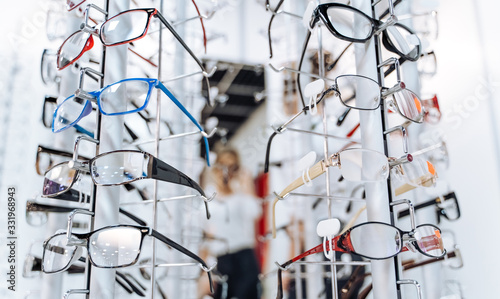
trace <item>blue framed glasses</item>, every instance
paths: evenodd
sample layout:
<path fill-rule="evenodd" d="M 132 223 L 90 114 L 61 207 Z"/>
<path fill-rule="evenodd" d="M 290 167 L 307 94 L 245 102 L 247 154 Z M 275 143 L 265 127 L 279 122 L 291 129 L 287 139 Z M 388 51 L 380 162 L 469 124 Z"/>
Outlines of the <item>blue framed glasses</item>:
<path fill-rule="evenodd" d="M 91 101 L 96 101 L 101 114 L 110 116 L 134 113 L 144 110 L 148 105 L 153 88 L 158 88 L 164 92 L 170 99 L 196 126 L 202 132 L 205 146 L 207 164 L 209 165 L 209 147 L 207 138 L 204 134 L 204 130 L 198 122 L 164 85 L 158 79 L 142 78 L 129 78 L 110 84 L 99 90 L 90 92 L 81 91 L 67 98 L 55 109 L 52 124 L 52 131 L 55 133 L 60 132 L 74 126 L 84 117 L 88 115 L 92 112 L 92 106 Z"/>

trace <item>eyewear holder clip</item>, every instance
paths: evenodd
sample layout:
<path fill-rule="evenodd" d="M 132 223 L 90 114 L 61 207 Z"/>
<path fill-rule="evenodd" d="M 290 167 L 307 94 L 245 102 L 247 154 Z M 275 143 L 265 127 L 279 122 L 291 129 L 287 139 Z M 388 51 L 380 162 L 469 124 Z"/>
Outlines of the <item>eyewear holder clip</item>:
<path fill-rule="evenodd" d="M 276 264 L 278 268 L 283 271 L 287 271 L 291 268 L 293 264 L 290 264 L 283 267 L 283 266 L 276 261 L 275 262 L 275 266 Z"/>
<path fill-rule="evenodd" d="M 70 297 L 70 295 L 75 294 L 88 294 L 91 292 L 87 289 L 71 289 L 67 291 L 66 291 L 63 296 L 63 299 Z"/>
<path fill-rule="evenodd" d="M 394 5 L 392 0 L 388 0 L 388 5 L 389 17 L 386 22 L 383 23 L 375 33 L 375 35 L 381 34 L 379 33 L 383 31 L 386 29 L 386 28 L 397 23 L 398 19 L 395 14 L 394 11 Z M 380 1 L 376 1 L 372 4 L 372 8 L 373 7 L 381 1 L 379 0 Z"/>
<path fill-rule="evenodd" d="M 382 67 L 390 65 L 394 65 L 394 67 L 396 71 L 396 75 L 397 83 L 392 87 L 382 91 L 382 97 L 384 98 L 393 94 L 394 93 L 399 91 L 405 89 L 405 84 L 401 80 L 400 64 L 398 59 L 392 57 L 378 65 L 378 68 L 382 68 Z"/>
<path fill-rule="evenodd" d="M 88 210 L 82 209 L 76 209 L 71 212 L 70 212 L 68 216 L 67 227 L 67 234 L 66 232 L 67 238 L 67 245 L 72 246 L 86 246 L 86 241 L 82 240 L 77 240 L 73 238 L 71 238 L 72 234 L 73 219 L 75 215 L 80 214 L 94 216 L 94 212 Z"/>
<path fill-rule="evenodd" d="M 77 162 L 78 162 L 77 159 L 79 155 L 78 156 L 79 149 L 79 145 L 81 140 L 85 140 L 96 144 L 98 145 L 99 144 L 99 140 L 92 138 L 88 136 L 82 135 L 80 135 L 76 137 L 74 145 L 72 161 Z M 75 163 L 75 165 L 80 165 L 77 163 Z"/>
<path fill-rule="evenodd" d="M 94 27 L 88 25 L 89 21 L 89 12 L 91 8 L 92 8 L 103 14 L 103 15 L 107 17 L 109 15 L 106 11 L 94 4 L 88 4 L 85 9 L 84 13 L 85 17 L 85 22 L 80 25 L 80 29 L 85 32 L 89 33 L 95 36 L 98 36 L 98 28 Z"/>
<path fill-rule="evenodd" d="M 199 266 L 203 271 L 209 273 L 207 272 L 211 272 L 216 266 L 217 264 L 216 262 L 213 264 L 208 268 L 204 266 L 201 263 L 197 265 L 199 265 Z"/>
<path fill-rule="evenodd" d="M 406 204 L 408 207 L 412 231 L 416 229 L 415 219 L 414 214 L 414 206 L 411 200 L 406 199 L 402 199 L 400 200 L 394 201 L 390 203 L 390 206 L 394 206 L 404 204 Z"/>
<path fill-rule="evenodd" d="M 205 131 L 195 131 L 184 133 L 176 134 L 164 137 L 159 137 L 158 141 L 170 140 L 171 139 L 180 138 L 192 135 L 200 134 L 204 137 L 209 138 L 213 137 L 217 130 L 217 128 L 213 128 L 210 133 L 206 133 Z M 139 141 L 131 143 L 129 144 L 135 146 L 140 145 L 157 142 L 156 141 L 156 139 L 149 139 L 151 140 Z"/>
<path fill-rule="evenodd" d="M 417 293 L 417 297 L 418 299 L 422 299 L 422 293 L 421 286 L 418 282 L 418 281 L 411 279 L 406 279 L 402 280 L 399 280 L 395 282 L 399 285 L 408 284 L 414 285 L 416 289 Z"/>
<path fill-rule="evenodd" d="M 389 167 L 392 168 L 400 165 L 405 163 L 409 163 L 413 161 L 413 157 L 411 154 L 408 154 L 404 155 L 399 158 L 389 158 L 388 164 L 389 162 Z"/>
<path fill-rule="evenodd" d="M 403 150 L 405 154 L 408 154 L 409 150 L 409 145 L 407 127 L 412 123 L 409 121 L 404 121 L 406 122 L 402 124 L 391 128 L 384 131 L 384 134 L 389 134 L 396 131 L 400 130 L 403 138 Z"/>
<path fill-rule="evenodd" d="M 101 78 L 101 80 L 104 76 L 105 75 L 91 68 L 85 67 L 80 69 L 80 77 L 79 86 L 76 92 L 75 91 L 75 96 L 80 97 L 80 93 L 82 93 L 83 97 L 84 97 L 86 93 L 88 97 L 91 97 L 91 100 L 95 101 L 95 98 L 91 96 L 87 93 L 82 90 L 85 76 L 86 75 L 92 78 L 93 80 L 98 81 L 99 79 L 93 76 L 93 74 Z M 89 98 L 84 98 L 87 99 Z"/>

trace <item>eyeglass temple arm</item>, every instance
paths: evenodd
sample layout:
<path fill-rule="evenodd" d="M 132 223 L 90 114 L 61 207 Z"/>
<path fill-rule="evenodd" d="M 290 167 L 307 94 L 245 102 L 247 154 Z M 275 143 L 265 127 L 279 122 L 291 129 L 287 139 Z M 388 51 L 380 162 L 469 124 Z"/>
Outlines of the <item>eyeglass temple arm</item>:
<path fill-rule="evenodd" d="M 310 249 L 299 255 L 280 265 L 281 264 L 275 263 L 278 267 L 278 290 L 277 299 L 281 299 L 283 297 L 282 282 L 282 271 L 288 270 L 293 263 L 306 257 L 310 255 L 318 253 L 324 251 L 323 243 L 315 247 Z M 332 250 L 340 252 L 347 252 L 343 249 L 336 247 L 331 249 L 328 241 L 325 248 L 328 250 Z M 333 239 L 333 244 L 335 245 L 339 239 L 341 234 Z"/>
<path fill-rule="evenodd" d="M 431 259 L 423 260 L 425 261 L 415 262 L 405 263 L 403 266 L 403 270 L 407 270 L 423 266 L 437 262 L 442 261 L 445 259 L 444 255 L 443 257 L 440 257 Z M 446 254 L 446 258 L 447 258 L 452 258 L 457 256 L 454 250 L 453 252 L 449 252 Z"/>
<path fill-rule="evenodd" d="M 292 191 L 296 189 L 305 184 L 304 179 L 301 177 L 295 180 L 283 190 L 280 194 L 276 194 L 276 196 L 272 204 L 272 232 L 273 238 L 276 238 L 276 218 L 275 214 L 276 206 L 277 202 L 285 197 Z M 322 160 L 321 160 L 307 170 L 308 174 L 307 177 L 312 180 L 316 178 L 325 172 L 328 165 Z"/>
<path fill-rule="evenodd" d="M 270 6 L 269 1 L 266 2 L 266 10 L 272 12 L 272 15 L 269 21 L 268 28 L 268 39 L 270 55 L 269 58 L 272 58 L 273 56 L 272 45 L 271 30 L 271 26 L 274 19 L 276 15 L 278 10 L 281 6 L 283 4 L 284 0 L 280 0 L 276 6 L 274 10 L 272 10 Z"/>
<path fill-rule="evenodd" d="M 119 271 L 116 271 L 116 275 L 125 281 L 132 290 L 135 293 L 141 297 L 145 297 L 145 295 L 129 278 L 124 274 Z M 120 282 L 122 281 L 117 280 L 116 281 L 125 288 L 127 287 Z M 144 288 L 136 279 L 135 282 L 139 284 L 142 288 Z"/>
<path fill-rule="evenodd" d="M 163 16 L 159 11 L 156 11 L 156 14 L 153 15 L 158 18 L 167 28 L 172 34 L 192 57 L 203 71 L 203 75 L 206 80 L 207 86 L 207 94 L 208 96 L 207 103 L 210 107 L 210 85 L 208 79 L 208 74 L 205 68 L 201 62 L 187 45 L 184 41 L 178 34 L 172 26 Z"/>
<path fill-rule="evenodd" d="M 157 86 L 170 98 L 170 99 L 191 121 L 202 133 L 204 142 L 205 143 L 206 159 L 207 165 L 210 166 L 209 151 L 209 146 L 208 142 L 207 135 L 202 127 L 198 122 L 191 114 L 176 98 L 166 87 L 164 84 L 159 81 Z"/>
<path fill-rule="evenodd" d="M 403 150 L 405 154 L 408 154 L 409 149 L 408 140 L 408 135 L 406 127 L 402 125 L 399 125 L 386 130 L 385 132 L 384 130 L 384 134 L 389 134 L 396 131 L 400 130 L 403 138 Z"/>
<path fill-rule="evenodd" d="M 299 73 L 297 73 L 296 82 L 297 90 L 303 106 L 304 108 L 306 107 L 300 82 L 300 77 L 301 73 L 300 73 L 305 56 L 307 48 L 311 35 L 311 31 L 307 30 L 306 38 L 305 39 L 303 45 L 302 51 L 299 62 L 298 67 Z M 307 114 L 306 111 L 305 114 Z"/>
<path fill-rule="evenodd" d="M 72 160 L 75 161 L 77 161 L 79 149 L 79 145 L 82 140 L 85 140 L 94 143 L 98 145 L 99 144 L 99 140 L 82 135 L 80 135 L 75 138 L 75 139 L 73 151 L 73 156 Z"/>
<path fill-rule="evenodd" d="M 186 186 L 194 189 L 198 191 L 203 198 L 203 201 L 205 205 L 207 219 L 210 219 L 210 214 L 208 209 L 208 205 L 207 201 L 211 201 L 211 198 L 207 198 L 204 191 L 199 184 L 186 175 L 180 171 L 171 166 L 164 162 L 152 156 L 151 155 L 150 164 L 148 167 L 148 173 L 151 174 L 151 178 L 165 181 Z"/>
<path fill-rule="evenodd" d="M 203 266 L 203 270 L 206 271 L 209 279 L 210 287 L 211 292 L 213 293 L 213 284 L 211 274 L 210 272 L 214 267 L 209 268 L 203 260 L 198 256 L 184 247 L 177 243 L 160 233 L 153 229 L 150 229 L 150 235 L 155 238 L 161 241 L 182 253 L 190 257 L 198 262 Z"/>

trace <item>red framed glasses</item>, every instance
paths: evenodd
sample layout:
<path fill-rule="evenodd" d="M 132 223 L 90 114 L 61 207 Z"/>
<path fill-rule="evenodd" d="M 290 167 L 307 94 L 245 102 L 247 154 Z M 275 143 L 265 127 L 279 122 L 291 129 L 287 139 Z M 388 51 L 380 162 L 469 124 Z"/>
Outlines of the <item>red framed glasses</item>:
<path fill-rule="evenodd" d="M 204 72 L 205 72 L 204 66 L 174 29 L 170 23 L 163 17 L 159 11 L 153 8 L 145 9 L 131 9 L 118 14 L 104 22 L 97 31 L 100 39 L 104 46 L 116 46 L 129 43 L 143 38 L 147 34 L 152 17 L 158 18 L 190 54 Z M 91 31 L 87 29 L 77 31 L 67 38 L 60 47 L 57 53 L 57 67 L 60 71 L 78 60 L 82 55 L 93 47 L 94 42 Z"/>
<path fill-rule="evenodd" d="M 278 294 L 277 298 L 282 298 L 282 290 L 281 269 L 289 266 L 295 262 L 315 253 L 332 250 L 334 251 L 352 253 L 370 259 L 378 260 L 391 258 L 404 251 L 417 251 L 427 256 L 434 258 L 438 258 L 442 257 L 446 254 L 441 237 L 441 230 L 437 227 L 431 224 L 423 224 L 410 231 L 404 231 L 390 224 L 379 222 L 367 222 L 354 226 L 342 234 L 337 236 L 330 242 L 323 243 L 303 253 L 280 265 L 280 269 L 278 269 Z"/>

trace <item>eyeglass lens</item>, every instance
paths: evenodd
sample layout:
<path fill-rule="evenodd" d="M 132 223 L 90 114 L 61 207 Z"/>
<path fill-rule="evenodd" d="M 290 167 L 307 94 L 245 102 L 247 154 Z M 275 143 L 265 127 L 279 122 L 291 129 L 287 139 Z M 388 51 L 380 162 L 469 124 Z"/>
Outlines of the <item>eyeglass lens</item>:
<path fill-rule="evenodd" d="M 386 156 L 378 152 L 370 150 L 360 149 L 349 149 L 340 152 L 339 156 L 340 170 L 343 177 L 349 181 L 378 181 L 387 179 L 389 172 L 388 160 Z"/>
<path fill-rule="evenodd" d="M 43 268 L 44 273 L 52 273 L 60 271 L 64 269 L 71 263 L 75 256 L 77 252 L 78 246 L 71 246 L 67 245 L 67 241 L 68 241 L 66 233 L 61 233 L 54 236 L 48 239 L 44 247 L 43 260 L 42 258 Z"/>
<path fill-rule="evenodd" d="M 92 177 L 96 184 L 108 185 L 109 184 L 123 184 L 135 180 L 139 178 L 143 178 L 147 176 L 147 168 L 150 157 L 140 152 L 114 152 L 102 155 L 92 161 L 90 166 Z"/>
<path fill-rule="evenodd" d="M 127 266 L 133 264 L 139 258 L 142 236 L 140 229 L 129 227 L 114 227 L 97 231 L 90 236 L 88 245 L 89 255 L 95 265 L 101 267 L 114 267 Z"/>
<path fill-rule="evenodd" d="M 399 230 L 392 226 L 379 223 L 370 223 L 365 225 L 361 225 L 352 229 L 348 235 L 348 239 L 351 243 L 355 253 L 365 256 L 365 257 L 378 259 L 383 258 L 388 258 L 395 255 L 401 251 L 402 245 L 401 243 L 402 237 Z"/>
<path fill-rule="evenodd" d="M 412 236 L 416 239 L 416 244 L 421 251 L 426 255 L 433 257 L 441 257 L 445 251 L 444 248 L 439 229 L 431 225 L 422 225 L 417 227 L 414 231 L 414 235 Z"/>
<path fill-rule="evenodd" d="M 341 35 L 348 38 L 361 40 L 369 38 L 373 32 L 373 28 L 371 20 L 367 18 L 362 14 L 357 13 L 356 11 L 345 7 L 339 6 L 332 6 L 327 9 L 327 13 L 329 21 L 337 32 Z"/>
<path fill-rule="evenodd" d="M 86 100 L 74 96 L 70 96 L 61 103 L 58 107 L 54 115 L 53 125 L 52 128 L 54 132 L 58 132 L 68 128 L 77 121 L 84 116 L 89 114 L 92 110 L 92 106 L 90 102 Z"/>
<path fill-rule="evenodd" d="M 395 101 L 397 108 L 401 115 L 410 120 L 414 122 L 422 122 L 423 118 L 422 109 L 422 105 L 417 95 L 411 91 L 407 89 L 403 89 L 391 95 Z"/>
<path fill-rule="evenodd" d="M 105 45 L 112 45 L 139 38 L 144 34 L 148 26 L 150 14 L 144 10 L 134 10 L 119 14 L 105 22 L 101 27 L 100 34 L 101 39 Z"/>
<path fill-rule="evenodd" d="M 378 108 L 380 104 L 380 88 L 377 82 L 365 77 L 353 75 L 344 75 L 336 78 L 336 83 L 340 99 L 344 105 L 351 108 L 372 110 Z M 362 90 L 363 92 L 362 98 L 357 99 L 356 94 L 357 90 Z"/>
<path fill-rule="evenodd" d="M 90 47 L 89 43 L 93 44 L 93 40 L 90 33 L 85 32 L 80 30 L 74 33 L 69 37 L 66 40 L 60 48 L 58 54 L 57 63 L 59 70 L 64 68 L 72 63 L 80 57 L 84 51 L 85 47 Z"/>
<path fill-rule="evenodd" d="M 49 196 L 66 191 L 72 186 L 77 177 L 77 170 L 69 168 L 68 163 L 62 163 L 55 166 L 46 172 L 43 186 L 43 195 Z"/>
<path fill-rule="evenodd" d="M 126 80 L 111 85 L 103 89 L 100 95 L 99 100 L 100 109 L 104 114 L 111 115 L 140 110 L 140 109 L 144 108 L 149 97 L 153 86 L 146 81 L 142 80 Z M 126 102 L 122 100 L 126 98 Z"/>

